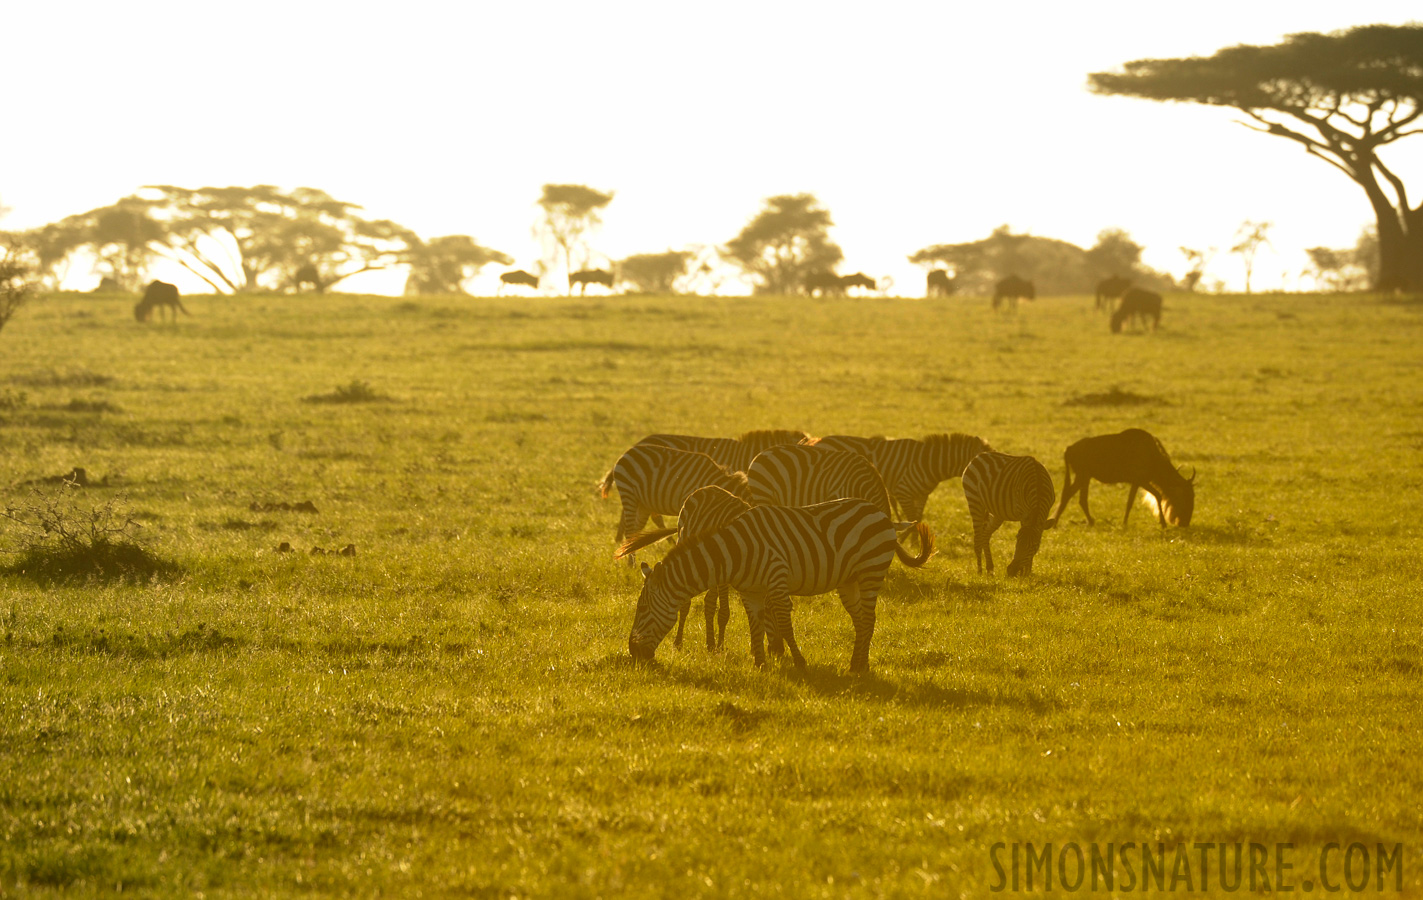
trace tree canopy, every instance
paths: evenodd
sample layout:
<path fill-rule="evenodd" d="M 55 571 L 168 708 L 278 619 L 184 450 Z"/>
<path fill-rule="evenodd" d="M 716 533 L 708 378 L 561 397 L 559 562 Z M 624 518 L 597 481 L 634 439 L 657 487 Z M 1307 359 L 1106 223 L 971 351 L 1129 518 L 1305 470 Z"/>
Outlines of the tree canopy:
<path fill-rule="evenodd" d="M 829 211 L 823 208 L 812 193 L 768 197 L 764 207 L 723 250 L 725 255 L 755 281 L 757 293 L 792 294 L 800 291 L 807 275 L 816 272 L 829 272 L 843 260 L 843 250 L 829 238 L 828 230 L 833 226 Z"/>
<path fill-rule="evenodd" d="M 576 266 L 580 268 L 586 265 L 588 260 L 587 236 L 601 224 L 601 212 L 614 198 L 613 192 L 602 192 L 583 185 L 569 184 L 544 184 L 538 204 L 543 211 L 543 218 L 535 230 L 546 243 L 546 262 L 557 263 L 560 252 L 566 273 L 571 276 Z"/>
<path fill-rule="evenodd" d="M 1102 278 L 1114 275 L 1128 278 L 1140 286 L 1159 289 L 1171 286 L 1171 278 L 1139 264 L 1141 249 L 1122 229 L 1106 229 L 1099 234 L 1097 243 L 1090 251 L 1062 240 L 1012 232 L 1008 225 L 1002 225 L 987 238 L 967 243 L 934 245 L 922 249 L 909 257 L 911 264 L 947 269 L 953 277 L 957 293 L 979 296 L 991 294 L 997 281 L 1011 275 L 1032 279 L 1040 295 L 1091 293 Z"/>
<path fill-rule="evenodd" d="M 619 280 L 632 285 L 636 291 L 646 293 L 669 294 L 675 291 L 677 281 L 685 275 L 689 264 L 695 255 L 692 251 L 674 251 L 670 250 L 662 253 L 642 254 L 631 256 L 621 261 L 618 266 Z"/>
<path fill-rule="evenodd" d="M 448 235 L 426 241 L 413 237 L 401 260 L 410 266 L 405 289 L 405 294 L 463 294 L 465 281 L 475 276 L 484 265 L 493 262 L 510 266 L 514 261 L 511 256 L 479 245 L 473 238 L 466 235 Z"/>
<path fill-rule="evenodd" d="M 1192 102 L 1233 108 L 1247 115 L 1253 129 L 1293 141 L 1361 185 L 1377 218 L 1380 255 L 1379 288 L 1423 290 L 1423 204 L 1411 207 L 1403 178 L 1379 157 L 1380 148 L 1421 131 L 1418 120 L 1423 113 L 1423 25 L 1367 25 L 1329 34 L 1295 33 L 1277 45 L 1228 47 L 1209 57 L 1139 60 L 1125 63 L 1121 72 L 1090 73 L 1088 86 L 1097 93 L 1166 101 Z"/>

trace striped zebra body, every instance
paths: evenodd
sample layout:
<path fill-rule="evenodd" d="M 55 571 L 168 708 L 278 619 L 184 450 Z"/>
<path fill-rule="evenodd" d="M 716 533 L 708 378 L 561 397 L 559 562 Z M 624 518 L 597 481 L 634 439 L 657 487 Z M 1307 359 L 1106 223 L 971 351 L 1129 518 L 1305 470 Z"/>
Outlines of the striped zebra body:
<path fill-rule="evenodd" d="M 990 543 L 991 536 L 1005 521 L 1021 521 L 1014 556 L 1006 569 L 1009 576 L 1031 574 L 1033 559 L 1040 546 L 1041 538 L 1055 499 L 1053 482 L 1046 468 L 1033 457 L 1009 455 L 990 451 L 975 456 L 963 473 L 962 483 L 974 529 L 974 547 L 979 572 L 983 573 L 985 556 L 988 574 L 992 575 L 994 569 Z"/>
<path fill-rule="evenodd" d="M 854 453 L 817 445 L 788 445 L 773 447 L 757 455 L 746 471 L 752 500 L 756 505 L 805 506 L 835 499 L 852 498 L 868 501 L 888 517 L 893 515 L 889 493 L 881 476 L 868 458 Z"/>
<path fill-rule="evenodd" d="M 990 450 L 988 443 L 979 437 L 959 433 L 927 435 L 923 440 L 907 439 L 862 438 L 849 436 L 829 436 L 820 438 L 817 445 L 859 453 L 868 457 L 879 471 L 894 502 L 908 521 L 921 521 L 929 497 L 942 481 L 961 476 L 969 462 L 980 453 Z"/>
<path fill-rule="evenodd" d="M 679 544 L 654 568 L 643 567 L 645 581 L 628 643 L 633 657 L 650 660 L 672 626 L 683 601 L 717 584 L 730 584 L 741 594 L 751 631 L 752 651 L 758 666 L 765 663 L 762 640 L 768 626 L 785 639 L 797 667 L 805 666 L 791 627 L 791 596 L 813 596 L 836 590 L 854 625 L 856 634 L 850 665 L 852 671 L 867 671 L 869 648 L 875 626 L 877 597 L 898 545 L 892 521 L 874 506 L 861 500 L 847 499 L 801 508 L 762 506 L 747 511 L 722 528 L 690 544 Z"/>
<path fill-rule="evenodd" d="M 652 445 L 638 445 L 623 454 L 613 468 L 608 480 L 617 487 L 622 507 L 616 539 L 620 542 L 641 528 L 650 516 L 672 515 L 678 513 L 688 496 L 703 486 L 718 486 L 744 498 L 747 494 L 746 476 L 740 472 L 733 472 L 718 464 L 705 454 Z"/>
<path fill-rule="evenodd" d="M 732 471 L 746 471 L 754 457 L 765 449 L 783 444 L 795 444 L 812 438 L 804 432 L 793 430 L 763 430 L 743 433 L 735 438 L 717 438 L 672 434 L 653 434 L 639 441 L 639 445 L 651 444 L 704 453 Z"/>
<path fill-rule="evenodd" d="M 723 527 L 750 509 L 750 504 L 721 488 L 708 486 L 693 492 L 684 503 L 678 515 L 677 536 L 679 545 L 690 544 Z M 725 631 L 730 615 L 730 587 L 726 583 L 709 587 L 704 599 L 707 650 L 714 651 L 723 648 Z M 685 624 L 690 612 L 691 598 L 690 594 L 680 607 L 674 646 L 681 648 Z"/>

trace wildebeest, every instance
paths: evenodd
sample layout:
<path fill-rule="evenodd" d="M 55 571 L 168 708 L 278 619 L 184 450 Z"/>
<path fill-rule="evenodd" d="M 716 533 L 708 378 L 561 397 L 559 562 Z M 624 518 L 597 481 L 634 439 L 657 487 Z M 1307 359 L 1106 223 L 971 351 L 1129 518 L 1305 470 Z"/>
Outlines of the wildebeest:
<path fill-rule="evenodd" d="M 539 285 L 539 277 L 523 270 L 515 270 L 500 274 L 500 291 L 502 292 L 504 286 L 521 285 L 537 289 Z"/>
<path fill-rule="evenodd" d="M 1132 286 L 1131 280 L 1114 275 L 1101 281 L 1097 286 L 1095 307 L 1098 311 L 1104 309 L 1111 310 L 1114 301 L 1121 296 L 1125 291 Z"/>
<path fill-rule="evenodd" d="M 1035 300 L 1036 294 L 1033 282 L 1011 274 L 996 284 L 992 304 L 994 310 L 998 309 L 1003 301 L 1007 300 L 1011 309 L 1016 310 L 1019 299 Z"/>
<path fill-rule="evenodd" d="M 807 294 L 814 296 L 818 290 L 822 297 L 843 295 L 844 291 L 841 277 L 832 272 L 822 271 L 808 273 L 805 277 L 804 286 Z"/>
<path fill-rule="evenodd" d="M 296 290 L 300 293 L 308 283 L 316 293 L 323 293 L 325 285 L 317 268 L 314 264 L 308 263 L 297 269 L 294 275 L 293 280 Z"/>
<path fill-rule="evenodd" d="M 170 311 L 175 322 L 179 311 L 186 315 L 191 315 L 181 303 L 178 290 L 175 285 L 157 280 L 155 280 L 148 285 L 140 302 L 135 305 L 134 314 L 137 321 L 147 323 L 155 308 L 160 310 L 159 319 L 162 319 L 161 309 L 166 308 Z"/>
<path fill-rule="evenodd" d="M 1130 487 L 1123 523 L 1125 528 L 1139 489 L 1145 489 L 1157 501 L 1158 515 L 1163 529 L 1168 523 L 1181 526 L 1189 525 L 1193 512 L 1195 471 L 1188 479 L 1173 465 L 1160 441 L 1143 429 L 1131 428 L 1118 433 L 1085 438 L 1069 446 L 1064 454 L 1066 468 L 1065 483 L 1057 512 L 1047 524 L 1049 528 L 1055 525 L 1072 495 L 1080 491 L 1080 504 L 1089 525 L 1095 523 L 1087 504 L 1090 480 L 1111 484 L 1129 483 Z"/>
<path fill-rule="evenodd" d="M 1144 325 L 1147 317 L 1152 319 L 1152 330 L 1155 331 L 1159 325 L 1162 306 L 1162 298 L 1159 294 L 1139 288 L 1128 288 L 1122 295 L 1120 302 L 1111 317 L 1110 326 L 1112 333 L 1120 333 L 1123 323 L 1129 318 L 1136 318 Z"/>
<path fill-rule="evenodd" d="M 603 270 L 582 270 L 571 274 L 569 278 L 570 292 L 575 285 L 580 287 L 580 293 L 586 293 L 586 286 L 590 284 L 601 285 L 611 290 L 614 283 L 614 278 L 612 272 Z"/>
<path fill-rule="evenodd" d="M 853 274 L 840 277 L 839 282 L 841 291 L 848 291 L 848 289 L 856 287 L 863 288 L 870 290 L 875 290 L 879 287 L 876 281 L 862 272 L 858 272 Z"/>
<path fill-rule="evenodd" d="M 927 276 L 926 297 L 949 297 L 955 292 L 955 284 L 948 271 L 937 269 L 929 272 Z"/>

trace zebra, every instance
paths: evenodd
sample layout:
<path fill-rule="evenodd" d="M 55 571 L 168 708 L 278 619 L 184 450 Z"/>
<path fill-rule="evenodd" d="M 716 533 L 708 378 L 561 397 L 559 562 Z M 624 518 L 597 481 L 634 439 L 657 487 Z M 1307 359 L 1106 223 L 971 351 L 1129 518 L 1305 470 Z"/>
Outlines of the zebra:
<path fill-rule="evenodd" d="M 642 439 L 633 446 L 654 445 L 705 453 L 717 462 L 732 471 L 746 471 L 754 457 L 763 450 L 782 444 L 792 444 L 814 440 L 809 434 L 796 430 L 759 430 L 744 433 L 734 438 L 716 438 L 674 434 L 653 434 Z"/>
<path fill-rule="evenodd" d="M 906 439 L 863 438 L 839 435 L 820 437 L 815 445 L 863 454 L 871 460 L 883 478 L 892 499 L 907 521 L 921 521 L 929 497 L 942 481 L 961 476 L 970 459 L 993 448 L 980 437 L 960 433 L 927 435 L 922 440 Z"/>
<path fill-rule="evenodd" d="M 622 507 L 616 538 L 619 543 L 642 527 L 651 515 L 661 525 L 660 516 L 676 514 L 688 496 L 698 488 L 710 485 L 721 487 L 744 499 L 749 497 L 745 473 L 730 471 L 705 454 L 652 445 L 637 445 L 623 454 L 605 479 L 602 496 L 606 498 L 610 487 L 617 486 Z"/>
<path fill-rule="evenodd" d="M 644 582 L 629 639 L 629 651 L 634 659 L 653 660 L 658 645 L 667 635 L 684 600 L 717 584 L 729 584 L 740 592 L 750 625 L 752 651 L 757 667 L 766 664 L 761 642 L 769 623 L 772 631 L 784 638 L 797 668 L 806 667 L 791 628 L 791 596 L 815 596 L 835 589 L 856 630 L 849 670 L 860 673 L 869 669 L 869 648 L 874 631 L 877 597 L 894 556 L 915 567 L 928 559 L 910 560 L 899 544 L 893 522 L 877 507 L 859 499 L 843 499 L 801 508 L 770 506 L 754 507 L 720 529 L 695 542 L 678 544 L 655 568 L 643 564 Z"/>
<path fill-rule="evenodd" d="M 870 460 L 856 453 L 840 451 L 814 444 L 798 444 L 772 447 L 757 455 L 747 472 L 752 502 L 756 504 L 801 507 L 836 499 L 851 498 L 868 501 L 893 522 L 892 500 L 882 478 Z M 922 565 L 935 552 L 934 538 L 926 523 L 914 522 L 914 533 L 921 550 L 918 565 Z M 773 631 L 770 640 L 772 652 L 780 653 L 780 636 Z M 910 558 L 896 542 L 902 560 Z"/>
<path fill-rule="evenodd" d="M 676 529 L 660 529 L 631 536 L 619 549 L 616 559 L 675 534 L 679 544 L 688 544 L 724 526 L 751 508 L 747 502 L 719 487 L 707 486 L 694 491 L 683 504 L 679 512 Z M 730 616 L 729 585 L 712 585 L 707 592 L 704 601 L 707 649 L 712 652 L 723 648 L 725 630 Z M 689 614 L 691 599 L 689 594 L 680 607 L 674 645 L 677 649 L 682 646 L 685 624 Z"/>
<path fill-rule="evenodd" d="M 1053 482 L 1046 468 L 1035 457 L 1016 456 L 990 451 L 976 455 L 963 472 L 962 483 L 974 529 L 974 547 L 979 574 L 983 573 L 985 556 L 987 561 L 987 572 L 991 577 L 994 569 L 990 543 L 991 535 L 1007 520 L 1021 521 L 1014 556 L 1007 568 L 1007 576 L 1031 575 L 1033 558 L 1040 546 L 1042 534 L 1055 498 Z"/>

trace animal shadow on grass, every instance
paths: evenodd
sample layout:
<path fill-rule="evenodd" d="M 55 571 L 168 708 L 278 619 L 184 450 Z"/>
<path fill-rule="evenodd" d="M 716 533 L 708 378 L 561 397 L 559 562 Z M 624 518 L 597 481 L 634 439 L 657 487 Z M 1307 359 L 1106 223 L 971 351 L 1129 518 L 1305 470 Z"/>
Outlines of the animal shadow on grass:
<path fill-rule="evenodd" d="M 1204 525 L 1193 525 L 1188 529 L 1174 530 L 1175 533 L 1168 532 L 1165 536 L 1187 542 L 1226 546 L 1243 546 L 1268 543 L 1268 537 L 1254 533 L 1245 525 L 1232 525 L 1228 523 L 1224 526 Z"/>
<path fill-rule="evenodd" d="M 1038 713 L 1050 710 L 1055 704 L 1044 698 L 949 687 L 926 681 L 893 681 L 872 672 L 861 674 L 847 672 L 842 666 L 810 663 L 805 670 L 797 670 L 788 660 L 781 662 L 773 658 L 762 671 L 748 666 L 746 679 L 783 677 L 788 681 L 801 684 L 816 695 L 920 708 L 965 708 L 983 706 L 1000 706 L 1020 708 Z M 668 680 L 714 694 L 727 695 L 727 679 L 714 673 L 670 666 L 658 666 L 659 673 Z"/>

